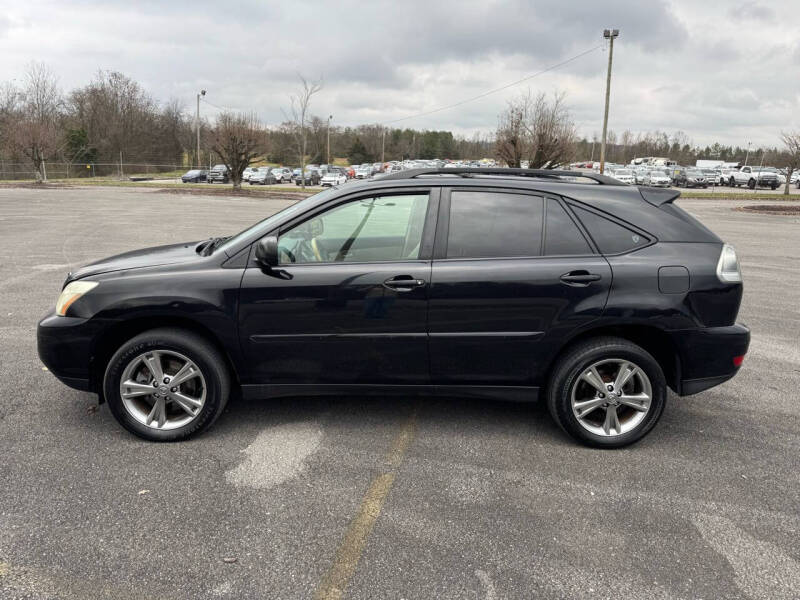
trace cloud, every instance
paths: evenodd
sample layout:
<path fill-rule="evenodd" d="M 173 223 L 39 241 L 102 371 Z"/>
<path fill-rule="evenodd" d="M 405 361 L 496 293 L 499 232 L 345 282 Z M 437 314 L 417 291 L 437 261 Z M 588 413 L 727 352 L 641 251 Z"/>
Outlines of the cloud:
<path fill-rule="evenodd" d="M 601 44 L 604 27 L 620 29 L 615 49 L 610 126 L 616 130 L 684 130 L 700 144 L 718 140 L 738 144 L 742 135 L 774 145 L 779 131 L 799 122 L 797 75 L 800 52 L 793 24 L 768 19 L 791 11 L 794 0 L 776 0 L 771 6 L 746 4 L 732 10 L 725 0 L 642 1 L 638 0 L 510 0 L 364 1 L 242 2 L 73 1 L 37 0 L 9 5 L 0 20 L 0 45 L 6 78 L 20 77 L 30 60 L 46 61 L 57 73 L 65 90 L 86 84 L 98 69 L 116 69 L 138 80 L 158 100 L 181 99 L 189 109 L 199 88 L 209 90 L 202 111 L 211 118 L 220 107 L 256 111 L 266 123 L 279 123 L 298 84 L 297 74 L 324 79 L 324 90 L 312 100 L 313 113 L 332 114 L 341 126 L 390 121 L 461 101 L 523 78 Z M 535 91 L 564 90 L 580 130 L 589 136 L 601 126 L 607 54 L 598 48 L 583 57 L 517 86 L 455 108 L 400 122 L 402 126 L 452 130 L 465 134 L 496 129 L 497 116 L 508 100 L 529 86 Z"/>
<path fill-rule="evenodd" d="M 741 19 L 756 20 L 766 22 L 775 21 L 776 15 L 772 7 L 764 5 L 763 3 L 754 3 L 748 2 L 729 9 L 728 16 L 733 19 Z"/>

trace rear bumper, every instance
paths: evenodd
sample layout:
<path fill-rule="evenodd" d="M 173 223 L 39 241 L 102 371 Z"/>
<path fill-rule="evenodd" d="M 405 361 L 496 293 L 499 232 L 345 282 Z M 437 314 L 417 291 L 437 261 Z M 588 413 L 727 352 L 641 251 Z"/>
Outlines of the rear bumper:
<path fill-rule="evenodd" d="M 749 347 L 750 335 L 749 329 L 740 323 L 730 326 L 671 331 L 670 334 L 681 358 L 681 378 L 678 393 L 683 396 L 695 394 L 720 384 L 735 376 L 740 367 L 734 363 L 734 359 L 745 355 Z"/>
<path fill-rule="evenodd" d="M 68 386 L 83 391 L 95 391 L 91 377 L 92 344 L 96 333 L 96 325 L 87 319 L 57 316 L 53 311 L 40 321 L 37 330 L 37 349 L 41 361 L 55 377 Z"/>

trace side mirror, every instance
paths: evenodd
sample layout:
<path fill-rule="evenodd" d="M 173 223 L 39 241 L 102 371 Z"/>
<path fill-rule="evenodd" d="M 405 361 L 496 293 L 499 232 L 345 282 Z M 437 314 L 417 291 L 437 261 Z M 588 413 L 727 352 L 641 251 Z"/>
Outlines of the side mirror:
<path fill-rule="evenodd" d="M 255 252 L 256 261 L 262 266 L 270 269 L 278 266 L 278 238 L 275 236 L 268 236 L 261 239 L 256 243 Z"/>

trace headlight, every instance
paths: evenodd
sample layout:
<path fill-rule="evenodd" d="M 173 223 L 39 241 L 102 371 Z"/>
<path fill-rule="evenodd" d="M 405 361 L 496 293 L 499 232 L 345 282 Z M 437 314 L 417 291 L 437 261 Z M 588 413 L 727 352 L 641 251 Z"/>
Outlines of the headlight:
<path fill-rule="evenodd" d="M 56 314 L 60 316 L 65 316 L 67 310 L 74 302 L 97 286 L 99 282 L 85 281 L 75 281 L 68 284 L 62 291 L 58 299 L 56 306 Z"/>

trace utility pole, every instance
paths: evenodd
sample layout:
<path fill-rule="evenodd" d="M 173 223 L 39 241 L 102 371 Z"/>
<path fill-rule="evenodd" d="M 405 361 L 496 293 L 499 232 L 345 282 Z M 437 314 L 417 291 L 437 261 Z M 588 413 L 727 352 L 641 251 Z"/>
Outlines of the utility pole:
<path fill-rule="evenodd" d="M 385 135 L 386 131 L 385 127 L 383 128 L 382 129 L 382 145 L 381 158 L 381 162 L 382 164 L 381 169 L 383 169 L 383 165 L 385 162 Z"/>
<path fill-rule="evenodd" d="M 330 147 L 330 126 L 333 116 L 329 115 L 328 119 L 327 128 L 327 163 L 330 167 L 331 162 Z"/>
<path fill-rule="evenodd" d="M 749 156 L 749 152 L 751 144 L 751 141 L 748 141 L 747 148 L 746 156 L 744 164 L 744 166 L 747 166 L 747 164 Z"/>
<path fill-rule="evenodd" d="M 201 96 L 205 96 L 207 90 L 201 90 L 197 95 L 196 125 L 196 160 L 198 167 L 202 166 L 201 162 L 200 153 L 200 100 Z"/>
<path fill-rule="evenodd" d="M 605 162 L 605 157 L 607 130 L 610 96 L 611 73 L 612 69 L 613 53 L 613 46 L 614 40 L 619 34 L 619 29 L 605 29 L 603 33 L 603 37 L 609 40 L 609 52 L 607 78 L 605 100 L 605 106 L 603 126 L 601 146 L 600 165 L 600 174 L 604 174 Z"/>

